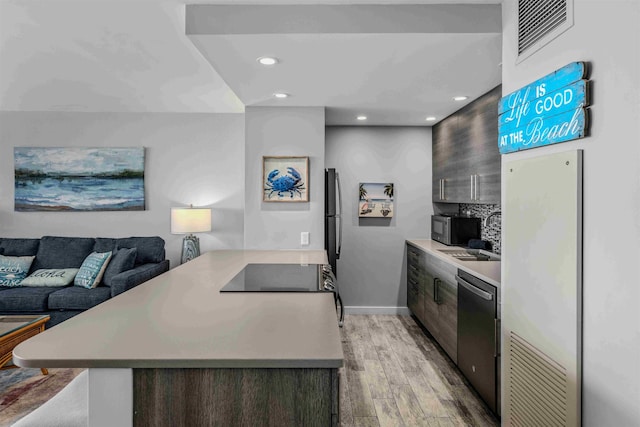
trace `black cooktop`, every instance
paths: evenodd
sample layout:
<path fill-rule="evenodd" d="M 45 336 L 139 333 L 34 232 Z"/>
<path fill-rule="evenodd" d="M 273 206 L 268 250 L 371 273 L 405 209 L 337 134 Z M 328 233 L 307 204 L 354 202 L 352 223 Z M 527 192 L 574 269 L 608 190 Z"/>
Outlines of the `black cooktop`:
<path fill-rule="evenodd" d="M 245 268 L 238 273 L 233 279 L 220 290 L 220 292 L 321 292 L 321 274 L 320 269 L 321 265 L 317 264 L 248 264 Z"/>

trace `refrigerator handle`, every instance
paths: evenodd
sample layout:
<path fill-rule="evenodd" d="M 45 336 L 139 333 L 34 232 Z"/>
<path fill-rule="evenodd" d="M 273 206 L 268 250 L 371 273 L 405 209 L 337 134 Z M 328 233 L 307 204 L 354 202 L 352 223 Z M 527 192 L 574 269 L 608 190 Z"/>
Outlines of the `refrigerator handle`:
<path fill-rule="evenodd" d="M 336 180 L 338 196 L 338 208 L 339 210 L 336 216 L 339 221 L 338 238 L 338 244 L 336 254 L 336 259 L 340 258 L 341 249 L 342 241 L 342 237 L 343 221 L 341 217 L 342 213 L 342 198 L 340 180 L 338 172 L 334 175 L 336 176 Z"/>

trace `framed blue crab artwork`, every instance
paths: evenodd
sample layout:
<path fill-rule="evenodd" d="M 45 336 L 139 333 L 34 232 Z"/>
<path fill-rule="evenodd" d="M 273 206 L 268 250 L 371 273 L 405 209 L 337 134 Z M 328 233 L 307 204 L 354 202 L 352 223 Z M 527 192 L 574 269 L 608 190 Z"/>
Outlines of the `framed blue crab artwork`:
<path fill-rule="evenodd" d="M 394 183 L 359 183 L 359 193 L 358 214 L 359 218 L 366 217 L 389 218 L 393 217 L 394 209 Z"/>
<path fill-rule="evenodd" d="M 262 177 L 263 197 L 263 201 L 268 202 L 309 202 L 308 174 L 309 158 L 300 156 L 263 156 L 263 173 Z"/>

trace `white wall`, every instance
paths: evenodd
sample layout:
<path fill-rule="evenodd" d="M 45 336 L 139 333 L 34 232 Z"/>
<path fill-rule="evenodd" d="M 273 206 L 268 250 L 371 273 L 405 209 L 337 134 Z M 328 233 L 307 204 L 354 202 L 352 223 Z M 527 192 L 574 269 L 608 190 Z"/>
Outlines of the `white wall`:
<path fill-rule="evenodd" d="M 323 107 L 247 107 L 245 113 L 245 161 L 246 173 L 244 222 L 245 226 L 244 245 L 246 249 L 324 249 L 324 170 L 325 134 L 324 128 L 325 116 Z M 262 202 L 262 160 L 262 156 L 309 156 L 309 202 Z M 310 245 L 300 246 L 300 235 L 302 231 L 310 233 Z"/>
<path fill-rule="evenodd" d="M 343 217 L 344 221 L 342 254 L 337 266 L 341 294 L 344 304 L 353 312 L 381 313 L 388 312 L 406 312 L 406 272 L 404 267 L 405 239 L 424 238 L 430 235 L 432 164 L 430 127 L 326 127 L 326 168 L 336 168 L 340 175 L 343 195 Z M 394 182 L 394 215 L 393 219 L 358 218 L 358 190 L 360 182 Z"/>
<path fill-rule="evenodd" d="M 640 67 L 640 3 L 636 0 L 619 1 L 603 0 L 574 0 L 574 26 L 562 35 L 521 63 L 516 65 L 517 3 L 503 1 L 503 93 L 507 94 L 573 61 L 589 61 L 592 66 L 593 98 L 591 136 L 577 141 L 506 155 L 502 162 L 577 148 L 584 150 L 583 305 L 583 426 L 637 426 L 640 419 L 640 241 Z M 510 248 L 504 247 L 503 258 L 508 262 Z M 509 196 L 503 192 L 503 205 Z"/>
<path fill-rule="evenodd" d="M 190 205 L 212 207 L 212 233 L 198 233 L 202 251 L 223 248 L 242 248 L 243 236 L 244 170 L 244 116 L 239 114 L 107 113 L 0 112 L 0 237 L 37 237 L 51 235 L 116 237 L 158 235 L 165 239 L 167 255 L 172 267 L 179 266 L 182 235 L 170 235 L 170 207 Z M 147 210 L 136 212 L 14 212 L 13 150 L 14 146 L 53 147 L 112 147 L 145 146 L 145 189 Z"/>

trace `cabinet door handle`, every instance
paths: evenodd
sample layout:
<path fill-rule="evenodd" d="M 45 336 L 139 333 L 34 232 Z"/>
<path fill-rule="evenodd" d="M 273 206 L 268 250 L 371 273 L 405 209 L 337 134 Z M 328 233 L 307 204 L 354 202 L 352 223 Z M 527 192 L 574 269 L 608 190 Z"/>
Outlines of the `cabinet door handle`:
<path fill-rule="evenodd" d="M 470 198 L 471 200 L 475 200 L 474 197 L 474 175 L 470 175 Z"/>
<path fill-rule="evenodd" d="M 433 282 L 434 284 L 434 302 L 437 304 L 439 304 L 439 285 L 440 279 L 436 278 L 435 277 Z"/>
<path fill-rule="evenodd" d="M 456 280 L 458 283 L 460 285 L 470 292 L 483 299 L 487 301 L 491 301 L 494 299 L 494 295 L 479 288 L 475 286 L 459 276 L 456 275 Z"/>
<path fill-rule="evenodd" d="M 474 175 L 474 200 L 479 200 L 478 191 L 478 174 Z"/>
<path fill-rule="evenodd" d="M 441 200 L 446 200 L 446 189 L 445 185 L 446 183 L 446 179 L 443 178 L 441 181 L 442 181 L 442 187 L 441 185 L 442 191 L 442 195 Z"/>

